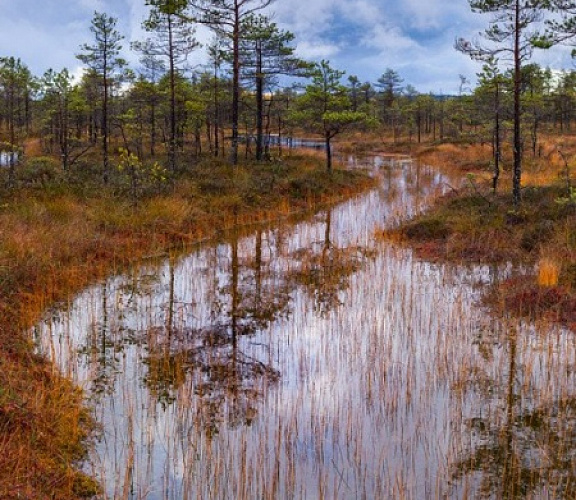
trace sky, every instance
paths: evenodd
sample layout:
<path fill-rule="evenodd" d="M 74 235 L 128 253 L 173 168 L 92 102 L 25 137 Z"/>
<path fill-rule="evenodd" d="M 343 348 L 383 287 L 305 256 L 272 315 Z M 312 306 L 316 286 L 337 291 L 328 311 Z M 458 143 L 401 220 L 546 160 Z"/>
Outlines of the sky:
<path fill-rule="evenodd" d="M 420 92 L 453 94 L 458 92 L 461 74 L 474 83 L 480 64 L 455 51 L 453 45 L 457 36 L 473 40 L 488 25 L 490 14 L 472 14 L 467 0 L 275 0 L 268 12 L 279 26 L 294 33 L 298 56 L 313 60 L 328 59 L 332 66 L 365 81 L 375 82 L 389 67 L 398 72 L 406 85 L 411 84 Z M 81 44 L 91 42 L 90 24 L 94 11 L 103 12 L 118 18 L 118 28 L 126 38 L 124 55 L 135 68 L 138 64 L 137 56 L 128 52 L 129 42 L 145 38 L 140 22 L 148 15 L 144 0 L 0 0 L 0 56 L 20 57 L 36 76 L 49 69 L 59 70 L 65 67 L 75 74 L 81 73 L 81 65 L 75 57 Z M 574 68 L 567 47 L 535 54 L 535 61 L 556 70 Z M 190 67 L 199 67 L 206 62 L 203 50 L 199 49 L 190 58 Z M 208 43 L 212 36 L 208 29 L 201 27 L 196 35 L 200 42 Z"/>

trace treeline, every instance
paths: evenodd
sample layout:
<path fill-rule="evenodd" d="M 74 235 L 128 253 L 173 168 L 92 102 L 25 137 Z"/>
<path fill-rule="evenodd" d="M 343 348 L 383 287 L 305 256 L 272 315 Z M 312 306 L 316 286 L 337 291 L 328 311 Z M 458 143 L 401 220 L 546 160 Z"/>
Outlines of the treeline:
<path fill-rule="evenodd" d="M 515 162 L 527 151 L 536 156 L 539 152 L 539 136 L 543 130 L 571 131 L 575 120 L 575 71 L 553 72 L 530 62 L 532 49 L 570 40 L 574 9 L 571 1 L 469 1 L 473 10 L 494 14 L 485 33 L 486 45 L 458 40 L 455 48 L 484 62 L 476 88 L 471 89 L 465 76 L 459 76 L 459 95 L 443 96 L 419 93 L 392 69 L 386 69 L 376 82 L 363 82 L 331 67 L 328 62 L 312 63 L 296 58 L 294 37 L 262 13 L 271 0 L 147 0 L 149 15 L 143 25 L 148 38 L 131 44 L 131 49 L 140 55 L 140 67 L 131 70 L 121 55 L 125 39 L 117 29 L 117 18 L 96 12 L 91 23 L 92 40 L 79 47 L 77 57 L 87 69 L 77 83 L 66 68 L 34 77 L 24 62 L 9 56 L 0 58 L 0 135 L 2 151 L 22 152 L 30 138 L 39 138 L 43 152 L 59 158 L 62 170 L 68 171 L 83 158 L 101 157 L 100 175 L 105 184 L 117 167 L 131 173 L 134 179 L 143 172 L 169 178 L 202 154 L 228 158 L 235 166 L 242 155 L 260 160 L 270 157 L 270 136 L 285 137 L 297 132 L 321 135 L 327 150 L 327 169 L 331 169 L 331 140 L 348 127 L 379 132 L 386 140 L 416 142 L 450 140 L 475 140 L 494 144 L 494 189 L 498 182 L 503 143 L 510 134 L 514 139 Z M 187 58 L 197 50 L 206 50 L 209 62 L 204 68 L 191 70 L 187 65 Z M 214 31 L 214 40 L 206 47 L 201 47 L 194 34 L 198 24 L 206 25 Z M 543 21 L 544 12 L 560 12 L 538 36 L 526 30 L 537 21 Z M 15 164 L 9 165 L 8 185 L 14 184 Z"/>

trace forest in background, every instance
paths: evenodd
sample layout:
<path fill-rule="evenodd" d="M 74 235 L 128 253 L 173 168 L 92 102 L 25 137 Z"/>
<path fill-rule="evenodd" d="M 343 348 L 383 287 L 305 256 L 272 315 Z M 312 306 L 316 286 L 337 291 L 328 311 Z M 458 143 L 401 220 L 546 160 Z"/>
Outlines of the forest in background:
<path fill-rule="evenodd" d="M 457 39 L 454 48 L 481 62 L 474 87 L 464 75 L 453 75 L 460 82 L 458 95 L 420 94 L 397 70 L 385 67 L 376 82 L 365 82 L 330 65 L 329 61 L 311 62 L 297 58 L 295 37 L 261 12 L 273 2 L 269 0 L 219 1 L 147 0 L 151 12 L 142 25 L 149 37 L 131 43 L 129 48 L 140 56 L 139 68 L 130 68 L 121 56 L 126 40 L 116 27 L 118 20 L 104 13 L 95 13 L 90 25 L 93 39 L 80 46 L 76 55 L 86 68 L 80 82 L 73 79 L 68 69 L 49 70 L 43 75 L 32 75 L 25 62 L 10 56 L 0 58 L 0 150 L 23 159 L 21 168 L 6 160 L 5 187 L 74 172 L 93 171 L 99 161 L 99 174 L 104 184 L 128 185 L 132 195 L 161 188 L 164 182 L 206 156 L 227 158 L 234 166 L 242 159 L 269 159 L 272 144 L 282 144 L 282 137 L 312 135 L 325 143 L 328 171 L 331 167 L 331 140 L 347 128 L 381 138 L 383 142 L 410 143 L 449 141 L 492 144 L 493 187 L 497 186 L 505 143 L 512 144 L 515 200 L 518 204 L 522 157 L 543 155 L 542 136 L 546 134 L 569 134 L 574 126 L 576 75 L 573 69 L 544 68 L 530 61 L 534 51 L 560 43 L 572 43 L 575 7 L 570 1 L 470 1 L 472 11 L 491 14 L 486 30 L 478 40 Z M 197 25 L 208 25 L 215 34 L 209 46 L 202 48 L 194 36 Z M 191 69 L 186 62 L 189 54 L 204 49 L 210 61 L 206 67 Z"/>

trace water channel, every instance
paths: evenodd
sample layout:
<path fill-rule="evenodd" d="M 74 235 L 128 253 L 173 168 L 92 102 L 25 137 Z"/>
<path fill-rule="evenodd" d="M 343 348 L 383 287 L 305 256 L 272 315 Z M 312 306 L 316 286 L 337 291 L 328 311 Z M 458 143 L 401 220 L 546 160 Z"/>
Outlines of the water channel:
<path fill-rule="evenodd" d="M 250 235 L 231 234 L 221 242 L 199 247 L 186 255 L 148 264 L 88 288 L 62 307 L 49 311 L 32 332 L 40 350 L 85 390 L 101 429 L 87 469 L 104 483 L 106 499 L 364 499 L 509 498 L 572 498 L 576 484 L 576 336 L 561 329 L 493 317 L 478 303 L 481 290 L 510 271 L 510 267 L 440 265 L 419 260 L 410 249 L 374 237 L 377 231 L 425 208 L 455 180 L 444 177 L 437 170 L 411 162 L 370 157 L 358 163 L 373 169 L 380 180 L 379 188 L 302 222 L 261 228 Z"/>

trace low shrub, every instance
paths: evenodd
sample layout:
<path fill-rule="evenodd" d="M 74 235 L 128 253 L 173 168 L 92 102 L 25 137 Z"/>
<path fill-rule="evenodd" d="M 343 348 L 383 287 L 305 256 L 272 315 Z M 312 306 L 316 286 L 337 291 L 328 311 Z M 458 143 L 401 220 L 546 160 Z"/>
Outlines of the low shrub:
<path fill-rule="evenodd" d="M 58 161 L 51 157 L 43 156 L 27 159 L 23 164 L 17 167 L 16 172 L 16 179 L 21 185 L 32 186 L 36 185 L 45 186 L 51 183 L 60 182 L 63 180 L 63 172 Z"/>

